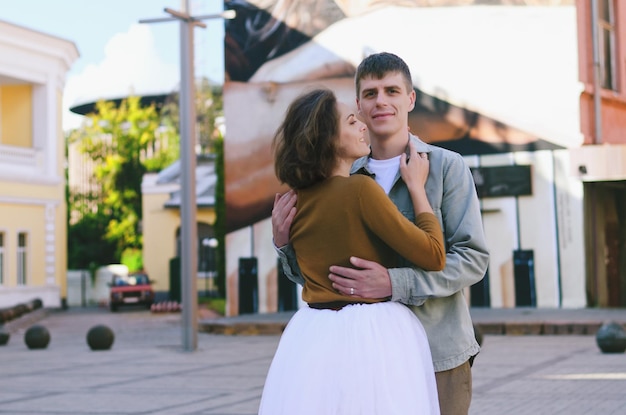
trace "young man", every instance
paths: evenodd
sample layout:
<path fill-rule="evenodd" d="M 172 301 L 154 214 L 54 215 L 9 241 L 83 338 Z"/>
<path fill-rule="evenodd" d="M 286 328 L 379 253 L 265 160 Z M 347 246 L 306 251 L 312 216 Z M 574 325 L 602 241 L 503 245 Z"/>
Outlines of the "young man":
<path fill-rule="evenodd" d="M 399 156 L 407 151 L 409 140 L 416 144 L 418 152 L 428 153 L 430 169 L 425 192 L 442 226 L 447 250 L 445 269 L 438 272 L 426 272 L 404 261 L 405 268 L 385 269 L 377 263 L 354 257 L 351 262 L 354 268 L 331 266 L 329 278 L 338 292 L 358 298 L 375 298 L 386 297 L 409 305 L 425 327 L 432 354 L 442 415 L 468 415 L 472 391 L 471 362 L 480 349 L 475 339 L 472 321 L 463 290 L 481 280 L 486 273 L 489 257 L 485 241 L 479 204 L 471 172 L 459 154 L 427 144 L 408 132 L 408 114 L 414 108 L 416 95 L 413 89 L 409 68 L 401 58 L 389 53 L 378 53 L 366 57 L 357 68 L 356 79 L 357 104 L 360 116 L 368 128 L 371 150 L 370 155 L 356 161 L 352 169 L 352 174 L 365 174 L 374 177 L 402 213 L 412 221 L 415 217 L 407 189 L 399 174 Z M 292 191 L 276 197 L 272 217 L 274 241 L 286 275 L 294 282 L 302 283 L 294 252 L 289 243 L 289 227 L 295 214 L 296 195 Z"/>

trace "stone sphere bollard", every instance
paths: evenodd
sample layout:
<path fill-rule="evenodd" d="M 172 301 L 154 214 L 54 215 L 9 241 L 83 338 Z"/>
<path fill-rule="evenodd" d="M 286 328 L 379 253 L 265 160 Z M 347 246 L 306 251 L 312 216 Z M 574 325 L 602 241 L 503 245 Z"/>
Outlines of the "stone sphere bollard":
<path fill-rule="evenodd" d="M 92 350 L 106 350 L 110 349 L 114 341 L 114 333 L 108 326 L 104 325 L 98 325 L 93 327 L 88 331 L 87 338 L 87 342 L 89 346 Z"/>
<path fill-rule="evenodd" d="M 26 344 L 29 349 L 43 349 L 47 347 L 50 341 L 50 334 L 48 330 L 44 326 L 40 325 L 36 325 L 29 327 L 26 332 L 24 338 Z"/>
<path fill-rule="evenodd" d="M 8 342 L 10 338 L 10 333 L 3 328 L 1 323 L 0 326 L 0 345 L 6 345 Z"/>
<path fill-rule="evenodd" d="M 596 334 L 596 343 L 603 353 L 624 353 L 626 350 L 626 331 L 621 324 L 611 321 L 604 323 L 599 329 Z"/>
<path fill-rule="evenodd" d="M 37 298 L 32 301 L 32 305 L 33 309 L 38 309 L 43 307 L 43 303 L 41 299 Z"/>

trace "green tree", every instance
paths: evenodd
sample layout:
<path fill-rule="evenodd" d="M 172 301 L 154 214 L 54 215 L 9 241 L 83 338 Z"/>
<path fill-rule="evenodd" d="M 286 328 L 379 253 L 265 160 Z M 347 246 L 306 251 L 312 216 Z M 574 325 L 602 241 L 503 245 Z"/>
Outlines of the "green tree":
<path fill-rule="evenodd" d="M 81 194 L 70 194 L 69 203 L 73 214 L 77 215 L 77 221 L 70 225 L 70 235 L 77 237 L 76 232 L 92 231 L 96 233 L 102 228 L 84 225 L 83 221 L 95 221 L 98 225 L 105 221 L 106 227 L 100 235 L 90 235 L 96 240 L 101 239 L 104 245 L 111 244 L 115 246 L 113 262 L 120 262 L 125 250 L 137 251 L 143 247 L 140 227 L 142 216 L 142 201 L 141 184 L 145 173 L 149 171 L 159 171 L 179 158 L 178 136 L 173 128 L 168 128 L 161 125 L 161 117 L 154 105 L 142 106 L 139 97 L 128 97 L 117 106 L 111 101 L 100 101 L 96 103 L 96 112 L 88 115 L 88 120 L 78 129 L 71 132 L 69 138 L 70 143 L 77 142 L 81 150 L 93 163 L 93 178 L 98 190 Z M 100 264 L 99 252 L 86 253 Z"/>
<path fill-rule="evenodd" d="M 73 268 L 89 268 L 98 265 L 123 262 L 131 267 L 141 267 L 142 261 L 140 254 L 143 242 L 141 235 L 142 203 L 141 183 L 145 172 L 157 172 L 179 159 L 179 108 L 178 93 L 170 95 L 159 110 L 154 106 L 142 106 L 139 97 L 130 97 L 117 105 L 113 102 L 101 101 L 96 104 L 96 110 L 79 129 L 72 131 L 68 137 L 68 143 L 78 143 L 81 149 L 93 164 L 93 187 L 82 192 L 68 191 L 69 218 L 70 228 L 68 232 L 69 249 L 68 254 L 68 267 Z M 218 278 L 217 283 L 221 295 L 225 297 L 225 225 L 223 136 L 217 126 L 219 118 L 223 116 L 222 86 L 213 85 L 206 79 L 201 79 L 196 85 L 197 154 L 216 154 L 217 185 L 216 190 L 216 215 L 215 234 L 219 241 L 217 253 Z"/>
<path fill-rule="evenodd" d="M 216 142 L 221 139 L 221 134 L 216 127 L 218 119 L 223 116 L 223 100 L 222 87 L 218 85 L 213 85 L 207 78 L 202 78 L 196 82 L 195 106 L 196 112 L 196 117 L 197 153 L 201 154 L 216 153 Z M 169 96 L 161 112 L 164 124 L 179 130 L 179 93 L 174 93 Z"/>
<path fill-rule="evenodd" d="M 215 141 L 216 161 L 215 170 L 217 175 L 217 179 L 215 191 L 215 210 L 216 214 L 215 235 L 218 240 L 217 255 L 217 273 L 216 282 L 220 297 L 226 297 L 226 265 L 225 261 L 226 241 L 226 228 L 225 224 L 226 215 L 224 169 L 224 147 L 223 138 L 220 134 Z"/>
<path fill-rule="evenodd" d="M 91 269 L 96 264 L 100 265 L 116 263 L 116 244 L 112 241 L 105 240 L 102 237 L 106 232 L 108 224 L 108 218 L 103 215 L 96 212 L 97 213 L 88 213 L 83 216 L 81 220 L 69 226 L 68 233 L 68 267 L 74 269 Z"/>

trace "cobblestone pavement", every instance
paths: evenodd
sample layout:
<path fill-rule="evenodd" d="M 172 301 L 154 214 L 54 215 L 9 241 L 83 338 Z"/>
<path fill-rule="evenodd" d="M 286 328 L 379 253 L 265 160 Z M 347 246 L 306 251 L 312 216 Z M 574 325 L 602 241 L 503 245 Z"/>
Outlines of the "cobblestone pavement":
<path fill-rule="evenodd" d="M 181 316 L 178 312 L 157 314 L 142 310 L 130 310 L 114 313 L 102 308 L 76 308 L 65 311 L 56 311 L 23 317 L 5 328 L 11 335 L 9 342 L 0 347 L 0 414 L 68 414 L 153 414 L 252 415 L 256 413 L 265 376 L 280 337 L 276 334 L 243 334 L 231 329 L 232 335 L 198 332 L 198 349 L 192 352 L 183 352 Z M 626 353 L 606 354 L 601 352 L 591 334 L 548 335 L 544 334 L 504 335 L 484 334 L 482 350 L 473 365 L 474 395 L 470 414 L 474 415 L 603 414 L 626 414 Z M 111 350 L 91 351 L 86 341 L 87 331 L 96 324 L 105 324 L 114 331 L 115 339 Z M 40 324 L 48 329 L 51 339 L 47 349 L 29 350 L 24 343 L 24 331 L 33 324 Z M 257 325 L 275 326 L 290 316 L 277 314 L 257 317 Z M 580 312 L 570 321 L 588 321 L 619 317 L 612 314 L 592 317 Z M 505 316 L 508 321 L 522 321 L 522 311 Z M 484 322 L 490 318 L 484 314 L 476 318 Z M 542 317 L 534 315 L 528 321 L 536 322 Z M 559 320 L 566 323 L 567 317 L 561 312 Z M 220 324 L 228 327 L 228 320 L 222 319 Z"/>

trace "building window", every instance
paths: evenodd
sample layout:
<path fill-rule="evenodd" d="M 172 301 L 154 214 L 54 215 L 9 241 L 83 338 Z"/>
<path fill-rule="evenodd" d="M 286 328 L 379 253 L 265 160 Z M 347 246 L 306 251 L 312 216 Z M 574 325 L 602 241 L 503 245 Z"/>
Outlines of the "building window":
<path fill-rule="evenodd" d="M 615 56 L 615 26 L 613 0 L 598 0 L 598 14 L 599 18 L 598 27 L 599 32 L 598 37 L 600 57 L 601 77 L 601 84 L 603 88 L 617 90 L 616 79 Z"/>
<path fill-rule="evenodd" d="M 0 284 L 1 286 L 4 282 L 4 272 L 5 262 L 4 257 L 5 259 L 4 242 L 4 233 L 0 231 Z"/>
<path fill-rule="evenodd" d="M 27 239 L 27 233 L 21 231 L 18 235 L 17 262 L 17 285 L 26 285 L 27 273 L 27 254 L 28 250 Z"/>

